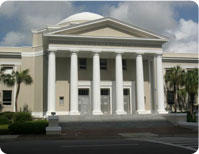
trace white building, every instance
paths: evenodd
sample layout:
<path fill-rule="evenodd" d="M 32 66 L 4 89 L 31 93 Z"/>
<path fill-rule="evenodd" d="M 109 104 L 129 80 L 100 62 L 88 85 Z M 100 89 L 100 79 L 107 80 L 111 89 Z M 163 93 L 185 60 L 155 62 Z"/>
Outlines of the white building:
<path fill-rule="evenodd" d="M 42 116 L 51 114 L 51 112 L 55 112 L 59 115 L 71 115 L 90 114 L 94 115 L 113 114 L 134 114 L 167 113 L 165 110 L 167 103 L 164 95 L 164 80 L 163 75 L 166 69 L 178 65 L 184 68 L 192 68 L 197 67 L 198 59 L 196 54 L 181 54 L 163 53 L 162 45 L 169 40 L 165 37 L 160 35 L 112 18 L 105 18 L 99 15 L 87 12 L 72 15 L 53 26 L 48 26 L 40 30 L 33 30 L 33 42 L 31 47 L 0 47 L 0 66 L 4 67 L 8 70 L 19 70 L 29 69 L 30 73 L 33 78 L 33 84 L 29 86 L 22 85 L 19 98 L 19 107 L 22 111 L 25 106 L 36 116 Z M 4 105 L 3 111 L 14 111 L 16 87 L 7 87 L 1 83 L 0 88 L 0 102 Z"/>

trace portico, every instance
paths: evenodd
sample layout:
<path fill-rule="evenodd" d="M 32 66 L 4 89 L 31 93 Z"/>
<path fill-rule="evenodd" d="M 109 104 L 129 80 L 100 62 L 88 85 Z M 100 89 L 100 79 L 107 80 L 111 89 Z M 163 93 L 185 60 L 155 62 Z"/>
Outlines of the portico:
<path fill-rule="evenodd" d="M 155 61 L 154 66 L 156 72 L 158 72 L 155 77 L 158 81 L 153 83 L 153 86 L 157 85 L 157 97 L 158 107 L 154 110 L 158 113 L 165 113 L 164 104 L 163 77 L 162 73 L 162 69 L 161 50 L 137 50 L 131 49 L 125 50 L 118 50 L 118 48 L 107 49 L 105 48 L 101 48 L 96 49 L 92 48 L 70 48 L 55 46 L 50 45 L 48 51 L 48 87 L 48 109 L 47 114 L 50 114 L 52 112 L 56 112 L 56 89 L 55 91 L 56 83 L 56 70 L 55 72 L 56 64 L 56 56 L 59 52 L 63 52 L 67 54 L 70 61 L 70 88 L 69 92 L 70 96 L 69 100 L 69 112 L 65 112 L 66 114 L 75 115 L 80 115 L 81 113 L 79 107 L 78 92 L 79 87 L 79 83 L 81 85 L 82 81 L 78 79 L 78 60 L 84 52 L 89 54 L 90 58 L 92 62 L 92 80 L 87 80 L 89 86 L 89 90 L 90 106 L 91 112 L 87 114 L 99 115 L 103 115 L 102 109 L 101 98 L 101 89 L 103 89 L 103 83 L 110 83 L 112 92 L 111 97 L 112 102 L 110 102 L 112 107 L 110 114 L 127 114 L 127 113 L 124 109 L 124 93 L 125 83 L 135 82 L 132 91 L 134 91 L 134 96 L 130 93 L 132 99 L 130 105 L 131 111 L 129 114 L 147 114 L 151 113 L 151 109 L 146 111 L 146 106 L 144 88 L 144 77 L 143 60 L 148 61 L 152 60 Z M 115 80 L 111 81 L 102 81 L 100 77 L 101 76 L 100 61 L 102 54 L 110 55 L 115 62 L 114 64 L 115 72 L 114 76 Z M 136 80 L 134 82 L 133 79 L 125 82 L 123 79 L 123 69 L 122 60 L 128 57 L 128 61 L 135 61 L 136 68 L 135 72 L 136 76 Z M 131 67 L 127 68 L 131 70 Z M 113 107 L 115 103 L 115 108 Z M 134 102 L 132 101 L 134 99 Z"/>

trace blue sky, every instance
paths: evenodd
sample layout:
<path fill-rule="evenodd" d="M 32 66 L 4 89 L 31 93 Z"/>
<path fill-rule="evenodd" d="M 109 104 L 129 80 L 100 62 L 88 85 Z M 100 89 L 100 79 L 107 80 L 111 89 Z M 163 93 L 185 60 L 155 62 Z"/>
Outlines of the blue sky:
<path fill-rule="evenodd" d="M 65 2 L 4 2 L 0 9 L 0 25 L 1 29 L 0 34 L 0 46 L 24 46 L 31 45 L 31 29 L 39 29 L 48 25 L 54 25 L 65 18 L 73 14 L 81 12 L 91 12 L 99 14 L 108 17 L 116 18 L 122 21 L 132 24 L 136 25 L 154 32 L 168 36 L 170 38 L 170 42 L 164 47 L 165 51 L 172 52 L 197 52 L 198 48 L 197 40 L 198 26 L 198 6 L 194 2 L 188 1 L 178 2 L 180 1 L 172 2 L 154 2 L 119 1 L 113 2 L 115 1 L 74 1 L 72 2 L 69 1 Z"/>

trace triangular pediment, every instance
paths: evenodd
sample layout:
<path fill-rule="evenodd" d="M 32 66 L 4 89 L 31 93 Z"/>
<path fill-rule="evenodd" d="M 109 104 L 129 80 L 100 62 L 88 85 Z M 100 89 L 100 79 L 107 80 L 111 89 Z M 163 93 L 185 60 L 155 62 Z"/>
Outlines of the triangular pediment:
<path fill-rule="evenodd" d="M 80 24 L 63 27 L 52 31 L 47 34 L 60 35 L 71 35 L 88 36 L 103 37 L 107 37 L 126 38 L 138 38 L 157 39 L 167 39 L 164 37 L 151 32 L 147 31 L 135 26 L 130 25 L 114 19 L 110 18 L 105 18 L 97 20 L 96 20 Z"/>

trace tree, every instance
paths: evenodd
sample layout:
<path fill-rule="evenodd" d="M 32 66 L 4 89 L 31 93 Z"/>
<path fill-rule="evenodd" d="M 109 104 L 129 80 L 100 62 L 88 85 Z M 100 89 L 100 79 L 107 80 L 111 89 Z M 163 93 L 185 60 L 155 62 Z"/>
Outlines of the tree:
<path fill-rule="evenodd" d="M 21 84 L 24 83 L 25 85 L 29 85 L 33 82 L 32 78 L 29 74 L 29 70 L 27 69 L 20 72 L 16 71 L 14 71 L 10 74 L 5 73 L 5 69 L 3 67 L 1 70 L 0 77 L 0 81 L 1 81 L 6 85 L 10 87 L 10 86 L 14 86 L 16 82 L 17 86 L 16 96 L 15 103 L 15 109 L 17 113 L 18 110 L 17 105 L 19 93 L 20 92 Z"/>
<path fill-rule="evenodd" d="M 174 67 L 168 70 L 165 75 L 165 82 L 168 88 L 169 87 L 171 89 L 173 89 L 174 97 L 174 104 L 175 112 L 177 111 L 177 107 L 179 103 L 178 102 L 178 92 L 180 88 L 180 85 L 181 87 L 184 83 L 184 76 L 185 74 L 183 68 L 182 70 L 180 66 L 175 66 L 177 67 Z"/>
<path fill-rule="evenodd" d="M 198 93 L 198 70 L 196 67 L 195 69 L 188 71 L 185 75 L 185 89 L 188 94 L 188 102 L 190 106 L 191 104 L 190 109 L 190 111 L 193 117 L 193 107 L 195 99 L 195 95 L 196 97 Z"/>

